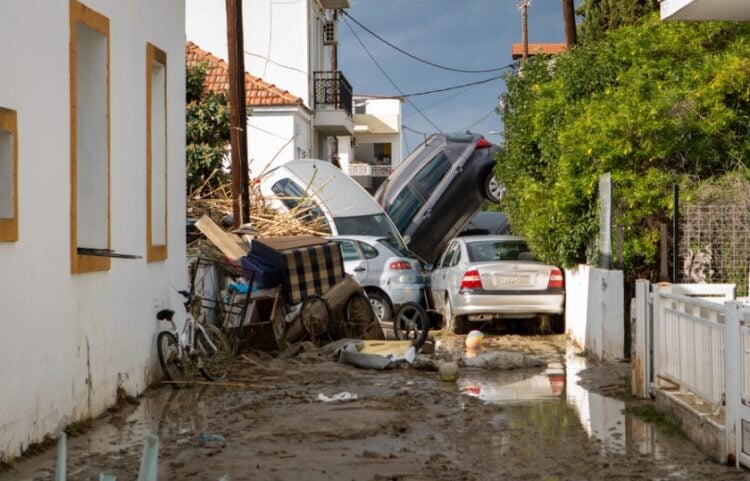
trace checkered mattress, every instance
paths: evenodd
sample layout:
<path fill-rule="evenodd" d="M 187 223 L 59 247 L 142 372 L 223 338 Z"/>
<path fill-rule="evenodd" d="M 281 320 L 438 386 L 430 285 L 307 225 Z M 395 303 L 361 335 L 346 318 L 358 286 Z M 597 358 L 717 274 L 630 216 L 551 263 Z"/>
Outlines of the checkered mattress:
<path fill-rule="evenodd" d="M 321 295 L 328 291 L 331 287 L 343 280 L 345 275 L 341 253 L 337 244 L 333 243 L 282 251 L 282 286 L 284 298 L 288 304 L 295 304 L 301 302 L 310 295 L 315 294 Z"/>

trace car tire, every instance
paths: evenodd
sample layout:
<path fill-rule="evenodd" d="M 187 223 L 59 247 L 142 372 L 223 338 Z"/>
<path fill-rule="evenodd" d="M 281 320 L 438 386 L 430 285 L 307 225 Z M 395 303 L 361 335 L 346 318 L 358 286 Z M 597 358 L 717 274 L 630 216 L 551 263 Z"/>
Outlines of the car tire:
<path fill-rule="evenodd" d="M 483 195 L 488 201 L 497 203 L 501 201 L 505 191 L 504 187 L 496 177 L 491 169 L 486 175 L 483 181 Z"/>
<path fill-rule="evenodd" d="M 380 324 L 386 324 L 391 325 L 393 318 L 393 310 L 390 301 L 386 295 L 377 291 L 367 291 L 367 295 L 372 306 L 376 318 Z"/>
<path fill-rule="evenodd" d="M 450 299 L 446 296 L 444 301 L 443 310 L 443 326 L 449 334 L 466 334 L 466 320 L 464 316 L 457 316 L 453 315 Z"/>

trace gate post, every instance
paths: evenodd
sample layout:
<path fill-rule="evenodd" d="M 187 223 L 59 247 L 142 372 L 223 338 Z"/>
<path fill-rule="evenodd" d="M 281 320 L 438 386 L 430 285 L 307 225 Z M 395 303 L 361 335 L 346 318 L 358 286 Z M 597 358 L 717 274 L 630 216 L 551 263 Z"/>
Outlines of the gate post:
<path fill-rule="evenodd" d="M 631 387 L 634 395 L 638 398 L 644 399 L 650 397 L 650 366 L 651 362 L 650 343 L 650 318 L 651 310 L 649 302 L 650 290 L 650 283 L 648 280 L 640 279 L 636 281 L 635 293 L 636 295 L 636 317 L 634 325 L 633 346 L 634 353 L 632 367 L 632 383 Z"/>
<path fill-rule="evenodd" d="M 739 411 L 741 395 L 741 379 L 742 373 L 740 368 L 742 358 L 741 349 L 740 313 L 743 304 L 734 301 L 729 301 L 724 304 L 726 308 L 725 321 L 725 426 L 727 460 L 734 460 L 739 468 L 739 452 L 742 448 L 742 429 L 739 425 Z"/>

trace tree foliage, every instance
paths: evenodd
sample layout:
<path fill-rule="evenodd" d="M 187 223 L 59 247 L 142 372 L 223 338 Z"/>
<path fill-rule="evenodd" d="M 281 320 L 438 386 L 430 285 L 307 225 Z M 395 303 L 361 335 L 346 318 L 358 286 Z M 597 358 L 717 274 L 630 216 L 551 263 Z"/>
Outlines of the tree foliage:
<path fill-rule="evenodd" d="M 579 7 L 577 13 L 584 18 L 579 27 L 580 40 L 584 43 L 601 39 L 607 31 L 628 25 L 635 25 L 641 18 L 658 9 L 658 0 L 584 0 L 583 4 Z"/>
<path fill-rule="evenodd" d="M 186 133 L 187 193 L 207 193 L 227 181 L 227 175 L 222 168 L 227 152 L 230 139 L 229 108 L 226 95 L 207 91 L 205 87 L 206 65 L 187 66 L 186 77 Z"/>
<path fill-rule="evenodd" d="M 660 223 L 671 217 L 671 183 L 680 182 L 686 191 L 700 180 L 742 169 L 750 151 L 750 26 L 724 23 L 664 23 L 652 15 L 636 25 L 613 30 L 601 40 L 584 45 L 553 59 L 537 57 L 528 60 L 521 75 L 507 75 L 509 111 L 506 117 L 506 149 L 499 155 L 497 173 L 508 189 L 504 205 L 516 232 L 526 237 L 537 254 L 545 260 L 566 266 L 583 261 L 598 232 L 597 188 L 599 175 L 611 171 L 615 185 L 615 223 L 626 226 L 624 259 L 629 270 L 656 263 Z"/>

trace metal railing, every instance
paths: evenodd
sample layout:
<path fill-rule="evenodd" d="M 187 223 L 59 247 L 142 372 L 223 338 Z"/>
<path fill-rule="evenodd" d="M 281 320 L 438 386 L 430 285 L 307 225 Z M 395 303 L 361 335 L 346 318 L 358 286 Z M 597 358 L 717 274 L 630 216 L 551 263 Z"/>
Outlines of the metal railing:
<path fill-rule="evenodd" d="M 358 163 L 356 164 L 350 164 L 348 168 L 348 174 L 351 176 L 362 176 L 383 177 L 387 177 L 392 171 L 392 167 L 389 165 L 372 165 L 364 163 Z"/>
<path fill-rule="evenodd" d="M 339 71 L 316 71 L 314 74 L 314 104 L 315 109 L 325 106 L 338 110 L 344 110 L 350 118 L 352 115 L 352 88 L 343 74 Z"/>

